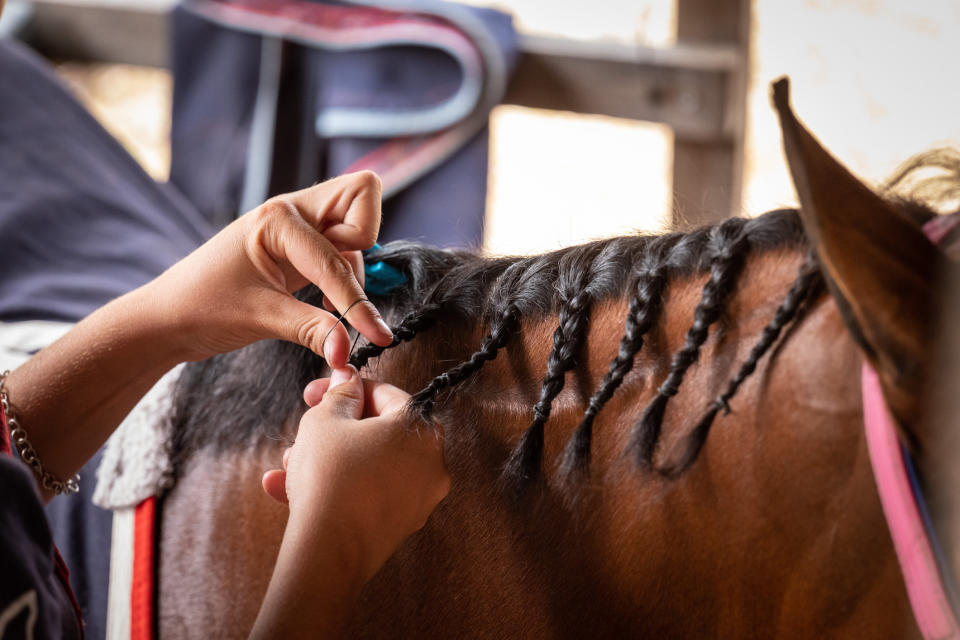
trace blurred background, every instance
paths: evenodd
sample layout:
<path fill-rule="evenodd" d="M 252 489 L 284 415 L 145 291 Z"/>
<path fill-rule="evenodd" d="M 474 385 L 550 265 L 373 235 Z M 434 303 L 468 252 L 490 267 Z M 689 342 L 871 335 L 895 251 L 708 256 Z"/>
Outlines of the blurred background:
<path fill-rule="evenodd" d="M 532 0 L 468 1 L 472 4 L 496 7 L 513 15 L 518 32 L 536 46 L 538 41 L 576 43 L 578 55 L 647 64 L 651 51 L 693 51 L 693 66 L 710 63 L 711 52 L 724 72 L 725 112 L 718 128 L 723 153 L 711 162 L 729 163 L 728 179 L 706 184 L 685 201 L 677 190 L 704 170 L 695 162 L 682 184 L 675 179 L 676 154 L 685 152 L 670 124 L 615 117 L 589 112 L 539 109 L 514 104 L 497 106 L 492 112 L 484 248 L 493 253 L 526 253 L 547 250 L 594 238 L 699 221 L 701 204 L 708 209 L 707 219 L 729 209 L 735 214 L 754 215 L 795 201 L 780 149 L 779 130 L 767 96 L 770 82 L 781 75 L 791 76 L 795 111 L 838 158 L 872 185 L 880 182 L 911 155 L 936 146 L 960 146 L 960 91 L 953 66 L 960 56 L 960 2 L 941 0 L 906 3 L 893 0 L 755 0 L 738 4 L 749 12 L 733 18 L 741 31 L 722 48 L 684 38 L 683 25 L 717 19 L 691 15 L 712 3 L 666 0 L 596 0 L 592 2 Z M 57 69 L 98 119 L 157 180 L 166 180 L 169 171 L 172 80 L 163 68 L 58 59 Z M 110 0 L 107 4 L 161 8 L 172 3 L 163 0 Z M 615 100 L 617 87 L 598 84 L 579 88 L 601 101 L 607 91 Z M 698 154 L 700 145 L 714 143 L 690 126 L 683 133 Z M 103 5 L 105 0 L 70 0 L 59 5 Z"/>
<path fill-rule="evenodd" d="M 451 5 L 425 0 L 330 2 L 275 0 L 6 0 L 0 33 L 21 38 L 49 61 L 86 107 L 154 179 L 171 184 L 157 186 L 81 112 L 46 69 L 16 44 L 4 42 L 0 136 L 3 141 L 0 219 L 5 249 L 0 252 L 0 322 L 55 321 L 26 348 L 20 333 L 11 339 L 13 357 L 25 358 L 93 309 L 153 277 L 225 222 L 269 197 L 350 169 L 377 168 L 385 187 L 383 237 L 424 238 L 434 243 L 476 245 L 495 255 L 533 253 L 612 235 L 715 222 L 731 215 L 754 215 L 795 202 L 767 92 L 772 80 L 790 75 L 795 110 L 828 149 L 870 184 L 879 184 L 912 155 L 944 144 L 960 148 L 960 94 L 953 65 L 960 59 L 960 3 L 955 0 L 511 0 L 468 0 L 453 20 Z M 86 611 L 88 636 L 104 637 L 110 553 L 102 550 L 112 528 L 110 512 L 87 507 L 94 483 L 84 483 L 83 501 L 53 501 L 49 514 Z M 428 127 L 381 126 L 403 109 Z M 338 111 L 341 118 L 366 125 L 330 131 Z M 100 459 L 96 456 L 80 474 L 92 479 Z M 477 7 L 492 7 L 512 15 L 515 33 L 504 16 Z"/>

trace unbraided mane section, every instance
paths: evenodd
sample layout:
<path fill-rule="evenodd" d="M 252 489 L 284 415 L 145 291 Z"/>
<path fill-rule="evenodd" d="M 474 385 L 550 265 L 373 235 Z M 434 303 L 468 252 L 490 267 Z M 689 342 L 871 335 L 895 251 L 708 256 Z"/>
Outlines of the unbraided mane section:
<path fill-rule="evenodd" d="M 643 468 L 651 468 L 654 452 L 661 432 L 664 413 L 669 399 L 677 393 L 687 371 L 697 361 L 701 347 L 708 335 L 709 329 L 721 316 L 728 298 L 735 289 L 737 279 L 745 264 L 749 242 L 748 236 L 744 232 L 745 220 L 735 218 L 723 222 L 712 230 L 710 246 L 710 278 L 704 287 L 700 301 L 695 309 L 693 323 L 687 334 L 684 346 L 674 355 L 667 378 L 660 386 L 654 399 L 644 412 L 631 437 L 631 447 L 635 450 L 638 463 Z"/>
<path fill-rule="evenodd" d="M 897 169 L 895 173 L 881 187 L 881 191 L 887 198 L 892 200 L 909 214 L 919 215 L 919 221 L 924 222 L 930 218 L 931 208 L 944 213 L 952 213 L 960 207 L 960 150 L 952 148 L 937 148 L 915 155 Z"/>

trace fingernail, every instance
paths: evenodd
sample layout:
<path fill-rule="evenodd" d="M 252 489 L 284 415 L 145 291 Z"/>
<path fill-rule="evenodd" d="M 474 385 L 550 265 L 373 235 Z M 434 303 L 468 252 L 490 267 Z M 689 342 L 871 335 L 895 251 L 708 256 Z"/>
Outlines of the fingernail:
<path fill-rule="evenodd" d="M 352 379 L 354 374 L 356 371 L 353 367 L 348 365 L 348 366 L 339 369 L 335 369 L 331 374 L 329 388 L 331 389 Z"/>
<path fill-rule="evenodd" d="M 324 359 L 329 363 L 331 360 L 333 353 L 333 349 L 332 345 L 329 341 L 325 341 L 323 345 L 323 351 Z"/>
<path fill-rule="evenodd" d="M 393 332 L 389 326 L 385 322 L 382 318 L 376 318 L 377 325 L 384 334 L 393 337 Z"/>

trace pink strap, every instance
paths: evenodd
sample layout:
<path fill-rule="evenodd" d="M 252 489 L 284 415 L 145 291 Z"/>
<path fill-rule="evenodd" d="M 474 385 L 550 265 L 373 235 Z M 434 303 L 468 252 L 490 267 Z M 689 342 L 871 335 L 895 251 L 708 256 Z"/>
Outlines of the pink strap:
<path fill-rule="evenodd" d="M 869 363 L 864 362 L 862 369 L 862 389 L 864 420 L 867 444 L 878 492 L 917 624 L 924 638 L 931 640 L 960 639 L 960 628 L 942 583 L 938 565 L 914 493 L 896 426 L 884 400 L 878 376 Z M 935 217 L 925 224 L 923 229 L 928 238 L 949 257 L 956 255 L 958 240 L 944 242 L 960 224 L 960 212 L 949 215 Z"/>
<path fill-rule="evenodd" d="M 951 233 L 960 226 L 960 215 L 955 214 L 936 216 L 932 218 L 924 224 L 923 230 L 925 234 L 932 243 L 936 245 L 941 245 L 944 239 Z M 941 250 L 950 248 L 941 246 Z"/>
<path fill-rule="evenodd" d="M 869 364 L 864 362 L 862 374 L 862 388 L 864 419 L 868 449 L 880 498 L 899 562 L 917 625 L 925 639 L 960 639 L 960 629 L 942 585 L 936 560 L 912 491 L 894 421 L 885 404 L 877 374 Z"/>

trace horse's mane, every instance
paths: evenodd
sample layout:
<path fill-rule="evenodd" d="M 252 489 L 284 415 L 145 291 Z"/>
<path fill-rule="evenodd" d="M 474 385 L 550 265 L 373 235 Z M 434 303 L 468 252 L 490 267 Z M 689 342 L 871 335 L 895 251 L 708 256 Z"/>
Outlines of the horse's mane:
<path fill-rule="evenodd" d="M 414 275 L 411 293 L 424 302 L 406 313 L 397 325 L 394 345 L 411 339 L 441 322 L 481 318 L 489 331 L 472 357 L 440 374 L 411 398 L 410 409 L 428 420 L 439 395 L 473 376 L 506 345 L 519 328 L 521 319 L 556 314 L 558 320 L 539 398 L 532 408 L 532 421 L 506 464 L 506 475 L 522 483 L 536 475 L 542 458 L 544 430 L 554 400 L 564 386 L 566 372 L 573 369 L 585 339 L 592 305 L 612 298 L 630 298 L 619 350 L 593 397 L 564 455 L 563 468 L 568 473 L 588 467 L 593 421 L 631 369 L 647 333 L 656 325 L 670 281 L 710 270 L 683 347 L 673 356 L 669 373 L 631 435 L 631 447 L 640 466 L 650 467 L 668 400 L 677 393 L 687 370 L 697 359 L 710 327 L 720 318 L 749 254 L 806 245 L 801 223 L 795 210 L 778 210 L 753 219 L 734 219 L 686 233 L 621 237 L 580 245 L 539 256 L 493 260 L 459 259 L 450 264 L 418 264 L 431 250 L 409 243 L 390 245 L 367 259 L 381 260 Z M 659 471 L 676 474 L 692 463 L 706 438 L 714 417 L 727 403 L 821 280 L 813 257 L 806 260 L 797 279 L 749 357 L 693 433 L 681 461 Z M 370 344 L 358 351 L 351 362 L 361 368 L 386 349 Z M 427 275 L 434 265 L 440 268 L 435 277 Z"/>
<path fill-rule="evenodd" d="M 583 346 L 593 306 L 606 300 L 628 298 L 629 305 L 617 354 L 592 397 L 563 457 L 562 471 L 572 474 L 589 466 L 593 421 L 630 371 L 649 331 L 656 326 L 669 285 L 676 279 L 710 271 L 683 345 L 672 357 L 669 372 L 631 434 L 630 445 L 639 466 L 651 468 L 665 410 L 698 355 L 712 325 L 722 316 L 748 258 L 753 254 L 784 249 L 805 250 L 808 244 L 796 209 L 780 209 L 749 220 L 736 218 L 692 231 L 610 238 L 531 257 L 485 257 L 472 251 L 439 249 L 405 241 L 392 242 L 366 258 L 368 262 L 384 262 L 406 274 L 406 284 L 385 296 L 370 296 L 394 329 L 395 339 L 389 347 L 360 346 L 351 361 L 358 369 L 396 345 L 465 321 L 485 326 L 488 333 L 471 357 L 443 372 L 413 396 L 408 409 L 428 420 L 442 395 L 473 376 L 517 335 L 523 320 L 558 316 L 539 398 L 531 410 L 531 422 L 506 464 L 506 476 L 521 486 L 540 471 L 545 426 L 553 403 Z M 281 341 L 265 341 L 235 352 L 186 366 L 175 395 L 173 456 L 176 470 L 194 452 L 206 447 L 225 449 L 253 446 L 264 437 L 264 426 L 297 420 L 304 410 L 300 392 L 309 381 L 324 374 L 324 361 L 307 349 Z M 684 452 L 673 464 L 657 470 L 670 476 L 681 472 L 695 462 L 718 412 L 729 411 L 729 402 L 788 324 L 824 289 L 815 255 L 808 252 L 792 285 L 740 367 L 688 437 Z M 940 155 L 908 165 L 888 185 L 886 194 L 920 224 L 934 214 L 929 209 L 897 195 L 896 190 L 912 172 L 927 165 L 948 166 L 960 177 L 960 154 Z M 303 300 L 319 306 L 323 295 L 313 285 L 296 294 Z"/>
<path fill-rule="evenodd" d="M 669 374 L 634 431 L 631 442 L 639 464 L 650 467 L 665 408 L 697 357 L 711 325 L 720 318 L 748 256 L 752 253 L 806 245 L 797 211 L 784 209 L 751 219 L 735 219 L 689 232 L 609 238 L 536 256 L 487 258 L 470 251 L 438 249 L 404 241 L 391 243 L 366 259 L 387 263 L 406 274 L 407 283 L 387 296 L 370 296 L 395 328 L 392 347 L 450 323 L 480 322 L 489 329 L 478 350 L 468 359 L 437 376 L 412 398 L 410 408 L 428 420 L 440 395 L 476 374 L 518 331 L 521 320 L 557 315 L 558 321 L 539 399 L 532 409 L 532 422 L 507 464 L 507 475 L 523 480 L 535 476 L 542 453 L 544 424 L 584 341 L 592 305 L 605 300 L 630 298 L 618 353 L 590 402 L 563 459 L 568 472 L 588 465 L 593 421 L 629 372 L 647 334 L 655 325 L 671 280 L 710 271 L 683 347 L 673 357 Z M 203 447 L 229 448 L 250 445 L 263 436 L 264 425 L 278 424 L 278 415 L 295 420 L 303 410 L 300 391 L 309 380 L 324 374 L 323 360 L 302 347 L 278 341 L 266 341 L 227 355 L 188 365 L 179 381 L 175 402 L 173 457 L 178 464 Z M 746 361 L 696 429 L 681 463 L 665 472 L 679 472 L 696 458 L 717 412 L 724 407 L 821 280 L 814 259 L 807 258 L 796 281 Z M 351 362 L 360 369 L 388 348 L 366 345 L 356 352 Z M 307 287 L 297 295 L 309 303 L 320 304 L 323 295 L 314 287 Z"/>
<path fill-rule="evenodd" d="M 880 187 L 882 193 L 918 219 L 929 218 L 931 210 L 940 213 L 952 213 L 960 209 L 960 150 L 948 147 L 933 149 L 913 156 L 900 166 Z"/>

